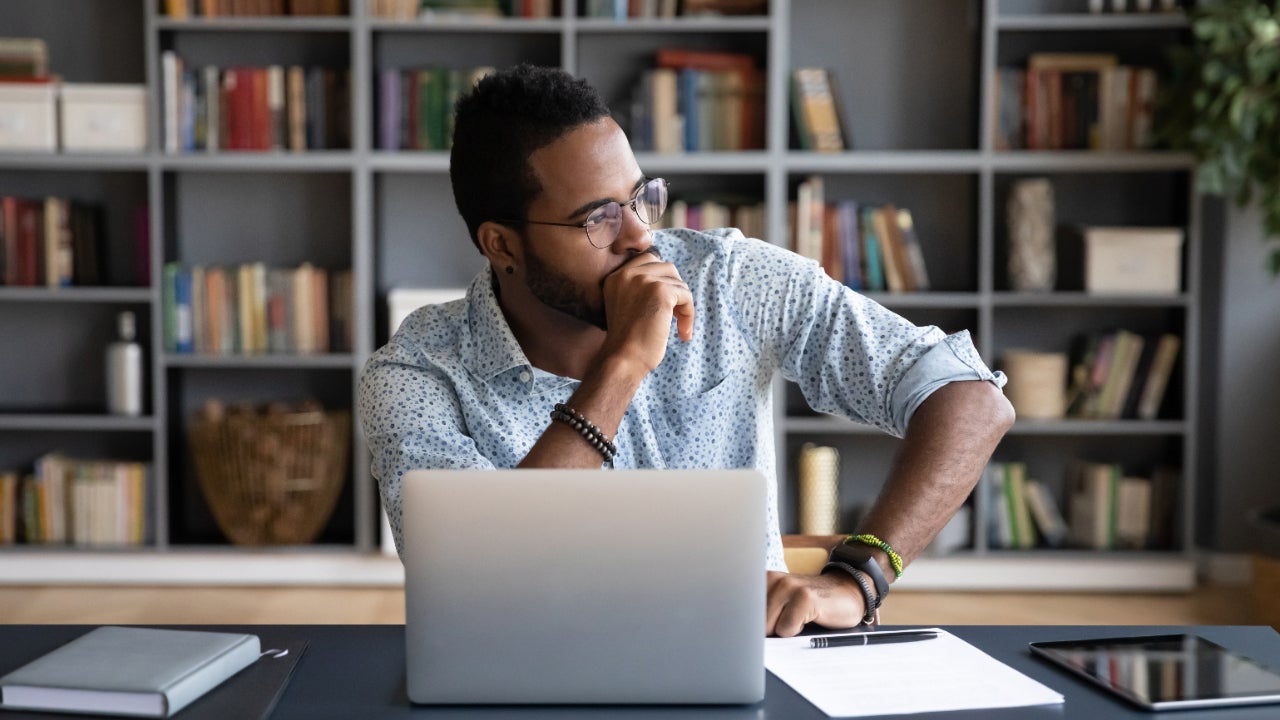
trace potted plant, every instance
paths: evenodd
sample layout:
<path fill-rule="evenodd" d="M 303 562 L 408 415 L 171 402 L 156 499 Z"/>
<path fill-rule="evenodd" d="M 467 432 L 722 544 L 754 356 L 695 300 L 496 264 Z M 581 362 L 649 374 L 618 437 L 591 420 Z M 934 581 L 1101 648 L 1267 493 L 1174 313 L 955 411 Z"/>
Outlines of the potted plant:
<path fill-rule="evenodd" d="M 1280 275 L 1280 49 L 1280 2 L 1276 0 L 1220 0 L 1200 3 L 1188 13 L 1194 42 L 1172 49 L 1170 80 L 1162 92 L 1159 135 L 1171 148 L 1192 151 L 1197 159 L 1197 186 L 1201 192 L 1229 197 L 1242 207 L 1256 202 L 1262 214 L 1264 240 L 1269 243 L 1268 266 L 1273 276 Z"/>

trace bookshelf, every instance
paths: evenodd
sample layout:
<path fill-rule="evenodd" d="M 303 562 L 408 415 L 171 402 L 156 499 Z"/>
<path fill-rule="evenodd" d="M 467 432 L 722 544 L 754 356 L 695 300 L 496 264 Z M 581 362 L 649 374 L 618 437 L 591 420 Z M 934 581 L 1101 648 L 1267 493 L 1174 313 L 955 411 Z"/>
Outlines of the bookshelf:
<path fill-rule="evenodd" d="M 822 174 L 829 198 L 894 203 L 914 213 L 935 291 L 870 296 L 912 319 L 951 331 L 968 327 L 989 365 L 1009 346 L 1064 347 L 1071 334 L 1114 325 L 1180 333 L 1184 341 L 1169 412 L 1158 420 L 1019 422 L 995 454 L 998 461 L 1022 460 L 1061 490 L 1059 466 L 1084 453 L 1125 463 L 1174 462 L 1182 466 L 1177 547 L 1161 552 L 999 551 L 979 547 L 917 561 L 903 582 L 915 587 L 1174 589 L 1192 583 L 1192 502 L 1196 485 L 1199 278 L 1187 271 L 1182 293 L 1158 298 L 1099 297 L 1071 291 L 1043 294 L 1013 293 L 1004 278 L 1004 196 L 1014 179 L 1044 175 L 1056 181 L 1059 221 L 1173 224 L 1187 229 L 1184 268 L 1199 268 L 1199 215 L 1191 189 L 1192 157 L 1166 152 L 994 151 L 989 79 L 998 65 L 1019 63 L 1033 50 L 1117 52 L 1125 62 L 1159 64 L 1159 47 L 1183 40 L 1187 23 L 1179 16 L 1087 15 L 1085 0 L 770 0 L 768 16 L 614 21 L 578 16 L 570 0 L 558 18 L 396 21 L 369 17 L 363 0 L 345 17 L 168 19 L 159 0 L 113 3 L 25 0 L 0 6 L 7 35 L 46 37 L 54 70 L 77 82 L 144 82 L 150 89 L 150 151 L 134 155 L 0 154 L 0 194 L 60 194 L 98 201 L 122 217 L 137 205 L 148 205 L 152 230 L 150 287 L 0 288 L 0 333 L 43 349 L 40 357 L 0 357 L 0 376 L 22 380 L 21 410 L 0 409 L 0 468 L 17 467 L 54 448 L 79 456 L 148 460 L 156 469 L 154 544 L 119 552 L 21 546 L 0 548 L 0 575 L 15 581 L 254 582 L 397 582 L 399 562 L 379 556 L 376 490 L 364 459 L 368 449 L 355 431 L 348 481 L 333 518 L 314 547 L 249 550 L 226 545 L 200 497 L 185 437 L 185 419 L 209 397 L 267 400 L 314 397 L 330 408 L 350 409 L 362 363 L 386 338 L 386 295 L 393 287 L 461 287 L 482 265 L 453 206 L 446 152 L 377 150 L 377 73 L 386 68 L 444 64 L 460 68 L 527 61 L 560 66 L 593 82 L 616 108 L 660 46 L 753 54 L 765 77 L 765 149 L 749 152 L 638 153 L 641 168 L 668 177 L 682 194 L 726 190 L 764 203 L 769 237 L 787 238 L 787 203 L 805 176 Z M 159 268 L 172 262 L 297 264 L 304 261 L 353 271 L 355 332 L 353 352 L 303 356 L 207 357 L 164 353 Z M 351 69 L 351 147 L 320 152 L 162 153 L 160 55 L 167 49 L 198 64 L 317 64 Z M 778 382 L 775 394 L 782 532 L 796 532 L 793 460 L 805 441 L 841 449 L 843 510 L 870 500 L 878 490 L 898 441 L 844 420 L 815 416 L 794 389 Z M 828 66 L 836 74 L 853 150 L 819 155 L 789 148 L 788 70 L 804 65 Z M 119 309 L 139 311 L 150 389 L 145 417 L 122 419 L 101 414 L 102 382 L 76 376 L 82 365 L 97 367 Z M 133 236 L 121 226 L 115 234 L 126 253 Z M 60 22 L 78 13 L 91 15 L 94 22 Z M 81 43 L 85 36 L 113 38 L 110 44 Z"/>

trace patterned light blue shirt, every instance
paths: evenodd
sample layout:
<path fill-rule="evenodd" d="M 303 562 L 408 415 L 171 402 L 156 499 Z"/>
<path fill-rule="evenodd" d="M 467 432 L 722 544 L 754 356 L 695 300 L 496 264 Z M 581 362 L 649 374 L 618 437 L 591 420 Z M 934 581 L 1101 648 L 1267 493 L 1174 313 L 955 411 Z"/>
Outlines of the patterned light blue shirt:
<path fill-rule="evenodd" d="M 920 327 L 830 279 L 814 262 L 763 241 L 745 238 L 735 229 L 654 231 L 654 242 L 664 259 L 674 264 L 692 292 L 697 315 L 692 342 L 680 341 L 673 325 L 664 360 L 640 385 L 618 428 L 614 468 L 755 468 L 768 478 L 767 569 L 786 570 L 779 531 L 771 382 L 776 371 L 798 384 L 813 409 L 850 418 L 901 438 L 915 409 L 938 387 L 957 380 L 987 380 L 1003 387 L 1004 377 L 984 366 L 966 331 L 947 336 L 936 327 Z M 488 268 L 473 280 L 463 300 L 421 308 L 409 316 L 390 340 L 368 360 L 359 384 L 359 407 L 364 432 L 372 451 L 372 475 L 377 478 L 397 546 L 401 549 L 401 478 L 408 470 L 422 468 L 515 468 L 549 425 L 549 410 L 575 393 L 580 380 L 557 376 L 531 366 L 501 313 Z"/>

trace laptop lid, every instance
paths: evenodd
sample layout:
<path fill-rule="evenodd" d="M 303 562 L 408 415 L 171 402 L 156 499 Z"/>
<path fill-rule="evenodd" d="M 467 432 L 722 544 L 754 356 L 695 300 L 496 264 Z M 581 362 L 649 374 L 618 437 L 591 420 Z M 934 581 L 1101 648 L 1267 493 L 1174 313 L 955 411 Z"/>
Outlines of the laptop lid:
<path fill-rule="evenodd" d="M 753 703 L 764 698 L 763 642 L 765 614 L 765 479 L 755 470 L 557 470 L 411 471 L 403 479 L 407 686 L 410 700 L 420 703 Z"/>

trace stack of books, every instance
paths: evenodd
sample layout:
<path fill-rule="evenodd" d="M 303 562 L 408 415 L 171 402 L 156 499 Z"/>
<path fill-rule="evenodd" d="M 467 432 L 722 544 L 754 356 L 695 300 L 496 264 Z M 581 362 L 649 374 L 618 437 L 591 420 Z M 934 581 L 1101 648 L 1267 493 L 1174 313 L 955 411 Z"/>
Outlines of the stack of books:
<path fill-rule="evenodd" d="M 196 15 L 207 18 L 220 17 L 251 17 L 292 15 L 297 16 L 339 16 L 348 14 L 348 3 L 344 0 L 165 0 L 165 11 L 168 16 L 175 19 L 186 19 Z"/>
<path fill-rule="evenodd" d="M 1123 419 L 1155 420 L 1158 416 L 1181 345 L 1181 338 L 1170 332 L 1151 338 L 1122 329 L 1109 332 L 1086 335 L 1078 340 L 1068 393 L 1067 417 L 1108 420 Z"/>
<path fill-rule="evenodd" d="M 582 13 L 587 17 L 621 20 L 629 18 L 647 19 L 660 18 L 672 18 L 680 16 L 765 15 L 768 9 L 766 0 L 671 0 L 584 0 Z"/>
<path fill-rule="evenodd" d="M 672 200 L 661 222 L 654 225 L 655 228 L 687 228 L 697 230 L 707 230 L 728 227 L 738 228 L 746 237 L 761 238 L 766 237 L 765 203 L 727 198 L 697 200 L 689 198 Z"/>
<path fill-rule="evenodd" d="M 1168 549 L 1172 539 L 1173 507 L 1177 491 L 1179 472 L 1168 466 L 1159 467 L 1148 477 L 1127 475 L 1120 464 L 1076 460 L 1067 469 L 1065 500 L 1066 516 L 1062 514 L 1060 499 L 1048 483 L 1029 477 L 1025 462 L 991 463 L 984 472 L 980 488 L 988 522 L 988 545 L 993 548 L 1026 550 L 1042 547 L 1056 548 L 1067 547 L 1097 550 L 1129 550 Z"/>
<path fill-rule="evenodd" d="M 911 212 L 893 205 L 866 205 L 850 199 L 829 204 L 824 198 L 824 181 L 819 175 L 801 181 L 797 188 L 797 200 L 789 206 L 792 250 L 819 262 L 830 276 L 855 290 L 901 292 L 928 291 L 930 283 L 922 248 Z"/>
<path fill-rule="evenodd" d="M 165 348 L 169 353 L 225 355 L 240 354 L 307 354 L 351 351 L 353 339 L 352 312 L 352 277 L 350 269 L 336 272 L 330 280 L 330 273 L 307 262 L 297 268 L 268 268 L 261 262 L 231 267 L 184 266 L 171 262 L 164 267 L 163 304 Z"/>
<path fill-rule="evenodd" d="M 1080 461 L 1071 466 L 1068 475 L 1067 504 L 1069 520 L 1068 541 L 1072 546 L 1098 550 L 1127 549 L 1131 550 L 1167 549 L 1170 543 L 1173 505 L 1178 483 L 1178 471 L 1165 467 L 1160 468 L 1149 478 L 1126 475 L 1121 465 Z"/>
<path fill-rule="evenodd" d="M 204 66 L 198 69 L 189 66 L 171 50 L 162 53 L 164 151 L 168 153 L 231 150 L 287 150 L 296 152 L 350 147 L 349 71 L 311 66 L 228 67 Z"/>
<path fill-rule="evenodd" d="M 369 12 L 372 17 L 390 20 L 407 21 L 438 18 L 449 19 L 517 17 L 528 18 L 548 18 L 559 14 L 559 0 L 370 0 Z"/>
<path fill-rule="evenodd" d="M 58 197 L 48 197 L 41 199 L 4 196 L 0 200 L 0 284 L 8 286 L 37 286 L 58 287 L 99 285 L 105 282 L 104 228 L 102 207 Z M 145 275 L 138 279 L 146 285 Z"/>
<path fill-rule="evenodd" d="M 758 150 L 764 147 L 764 98 L 763 74 L 757 69 L 754 57 L 748 54 L 663 48 L 657 51 L 654 68 L 645 71 L 634 89 L 629 113 L 631 129 L 630 138 L 636 150 L 661 153 Z"/>
<path fill-rule="evenodd" d="M 20 477 L 14 472 L 0 472 L 0 545 L 22 542 L 29 544 L 69 544 L 83 546 L 133 546 L 150 542 L 152 534 L 150 519 L 153 477 L 149 463 L 74 459 L 52 452 L 37 459 L 32 474 Z"/>
<path fill-rule="evenodd" d="M 1110 151 L 1140 149 L 1151 146 L 1158 78 L 1155 69 L 1118 64 L 1116 55 L 1076 53 L 1032 53 L 1025 68 L 998 67 L 993 83 L 996 110 L 994 146 L 998 150 L 1061 150 L 1082 149 Z"/>
<path fill-rule="evenodd" d="M 487 66 L 464 69 L 450 69 L 440 65 L 416 69 L 387 68 L 380 72 L 379 79 L 378 148 L 384 150 L 449 150 L 452 145 L 454 110 L 458 98 L 470 90 L 481 78 L 493 72 L 494 68 Z"/>

